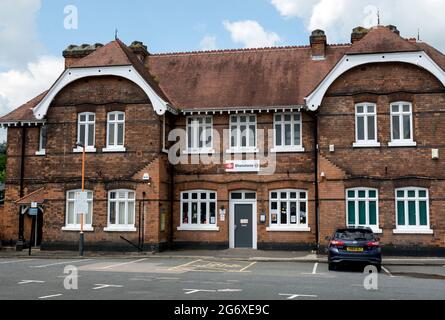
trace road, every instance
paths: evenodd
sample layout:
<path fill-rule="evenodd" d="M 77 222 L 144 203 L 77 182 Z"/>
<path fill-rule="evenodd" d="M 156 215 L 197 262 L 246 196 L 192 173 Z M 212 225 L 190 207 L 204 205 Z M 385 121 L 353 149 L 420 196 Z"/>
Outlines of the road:
<path fill-rule="evenodd" d="M 445 266 L 386 266 L 373 284 L 378 286 L 378 290 L 366 290 L 364 286 L 365 275 L 359 270 L 346 270 L 329 272 L 326 264 L 287 262 L 251 262 L 219 259 L 143 258 L 138 259 L 109 259 L 102 258 L 80 259 L 26 259 L 14 258 L 0 259 L 0 300 L 138 300 L 305 300 L 342 300 L 346 299 L 423 300 L 445 299 Z M 68 284 L 72 289 L 66 290 L 63 284 Z M 76 267 L 71 270 L 68 266 Z"/>

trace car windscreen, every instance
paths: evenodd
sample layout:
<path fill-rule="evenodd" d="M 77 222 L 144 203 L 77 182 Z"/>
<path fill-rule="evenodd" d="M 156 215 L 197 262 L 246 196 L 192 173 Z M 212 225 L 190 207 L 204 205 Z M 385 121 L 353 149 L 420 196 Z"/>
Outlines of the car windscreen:
<path fill-rule="evenodd" d="M 342 231 L 337 231 L 335 235 L 335 238 L 339 240 L 362 241 L 369 241 L 374 240 L 374 236 L 372 232 L 367 231 L 363 230 L 340 230 Z"/>

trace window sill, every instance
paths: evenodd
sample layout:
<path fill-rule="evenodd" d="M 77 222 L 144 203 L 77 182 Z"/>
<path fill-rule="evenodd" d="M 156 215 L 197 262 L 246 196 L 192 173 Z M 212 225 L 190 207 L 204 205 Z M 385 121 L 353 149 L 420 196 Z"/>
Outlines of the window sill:
<path fill-rule="evenodd" d="M 180 226 L 176 228 L 179 231 L 209 231 L 216 232 L 220 231 L 220 228 L 216 226 Z"/>
<path fill-rule="evenodd" d="M 118 147 L 112 148 L 109 147 L 107 148 L 102 149 L 102 152 L 105 153 L 121 153 L 126 152 L 126 148 L 125 147 L 121 147 L 117 148 Z"/>
<path fill-rule="evenodd" d="M 357 143 L 353 143 L 353 148 L 377 148 L 381 146 L 382 145 L 378 142 L 366 143 L 355 142 Z"/>
<path fill-rule="evenodd" d="M 417 145 L 417 143 L 413 141 L 407 141 L 405 142 L 402 141 L 398 142 L 389 142 L 388 145 L 390 147 L 416 147 Z"/>
<path fill-rule="evenodd" d="M 85 152 L 88 153 L 93 153 L 97 152 L 96 148 L 92 147 L 89 147 L 85 149 Z M 83 148 L 75 148 L 74 150 L 73 148 L 73 153 L 81 153 L 83 152 Z"/>
<path fill-rule="evenodd" d="M 348 225 L 348 229 L 349 227 L 354 228 L 367 228 L 369 227 L 375 235 L 376 234 L 382 234 L 383 232 L 383 230 L 379 228 L 370 226 L 360 226 Z"/>
<path fill-rule="evenodd" d="M 188 155 L 196 155 L 215 154 L 215 150 L 213 149 L 199 149 L 197 150 L 185 150 L 183 153 L 183 154 Z"/>
<path fill-rule="evenodd" d="M 135 232 L 138 230 L 134 227 L 105 227 L 104 230 L 106 232 Z"/>
<path fill-rule="evenodd" d="M 62 227 L 61 231 L 76 232 L 80 232 L 80 226 L 65 226 L 67 227 Z M 91 226 L 84 226 L 83 231 L 86 232 L 94 232 L 94 228 Z"/>
<path fill-rule="evenodd" d="M 305 148 L 299 147 L 283 148 L 285 147 L 275 147 L 270 150 L 271 153 L 298 153 L 305 152 Z"/>
<path fill-rule="evenodd" d="M 45 156 L 46 154 L 46 150 L 38 150 L 40 151 L 36 151 L 35 155 L 38 156 Z"/>
<path fill-rule="evenodd" d="M 226 150 L 226 153 L 229 154 L 248 154 L 259 153 L 259 149 L 257 148 L 244 148 L 242 149 L 230 149 Z"/>
<path fill-rule="evenodd" d="M 430 235 L 434 234 L 434 231 L 431 229 L 394 229 L 393 232 L 393 234 L 421 234 Z"/>
<path fill-rule="evenodd" d="M 268 232 L 310 232 L 311 230 L 311 228 L 307 227 L 267 227 L 266 230 Z"/>

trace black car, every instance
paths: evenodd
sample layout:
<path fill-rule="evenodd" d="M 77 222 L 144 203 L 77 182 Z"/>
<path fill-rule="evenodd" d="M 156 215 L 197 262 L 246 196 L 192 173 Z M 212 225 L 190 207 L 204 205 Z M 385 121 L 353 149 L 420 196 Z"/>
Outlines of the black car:
<path fill-rule="evenodd" d="M 360 263 L 375 266 L 380 272 L 382 259 L 381 250 L 379 240 L 370 228 L 346 228 L 342 229 L 338 229 L 332 238 L 326 238 L 330 241 L 328 250 L 329 254 L 328 260 L 329 264 L 329 270 L 336 270 L 338 265 L 345 263 Z"/>

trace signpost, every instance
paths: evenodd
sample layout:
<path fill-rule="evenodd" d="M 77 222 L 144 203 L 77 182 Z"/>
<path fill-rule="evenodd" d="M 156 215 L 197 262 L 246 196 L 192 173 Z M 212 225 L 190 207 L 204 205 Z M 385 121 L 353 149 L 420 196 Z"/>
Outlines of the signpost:
<path fill-rule="evenodd" d="M 36 202 L 32 202 L 30 207 L 28 210 L 28 215 L 32 217 L 32 221 L 31 234 L 29 244 L 29 256 L 31 256 L 32 248 L 33 241 L 36 246 L 37 242 L 37 231 L 36 233 L 37 225 L 38 207 L 38 203 Z"/>

